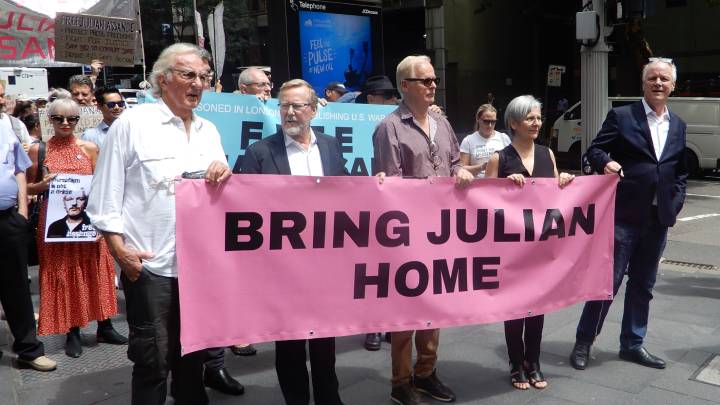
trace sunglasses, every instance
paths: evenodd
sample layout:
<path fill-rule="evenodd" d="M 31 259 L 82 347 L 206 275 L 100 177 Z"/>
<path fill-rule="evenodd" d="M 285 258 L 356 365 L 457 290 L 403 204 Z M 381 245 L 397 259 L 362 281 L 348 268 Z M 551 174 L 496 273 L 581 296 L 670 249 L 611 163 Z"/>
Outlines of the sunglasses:
<path fill-rule="evenodd" d="M 71 116 L 55 115 L 51 115 L 50 118 L 54 123 L 63 124 L 66 120 L 69 124 L 74 125 L 78 123 L 80 118 L 79 116 Z"/>
<path fill-rule="evenodd" d="M 111 101 L 104 104 L 110 109 L 112 109 L 116 107 L 123 108 L 127 107 L 125 101 L 113 102 Z"/>
<path fill-rule="evenodd" d="M 431 87 L 433 83 L 438 86 L 440 80 L 437 78 L 407 78 L 403 80 L 414 82 L 421 82 L 424 86 L 429 87 Z"/>
<path fill-rule="evenodd" d="M 490 120 L 482 119 L 481 121 L 486 125 L 495 125 L 497 122 L 497 120 Z"/>

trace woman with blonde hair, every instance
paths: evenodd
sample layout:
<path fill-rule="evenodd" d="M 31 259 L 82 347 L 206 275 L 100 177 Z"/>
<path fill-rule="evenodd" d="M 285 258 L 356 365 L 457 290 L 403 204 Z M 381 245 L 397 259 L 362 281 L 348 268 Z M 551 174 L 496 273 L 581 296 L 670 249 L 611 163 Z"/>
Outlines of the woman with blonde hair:
<path fill-rule="evenodd" d="M 504 133 L 496 131 L 495 128 L 497 121 L 497 110 L 490 104 L 483 104 L 478 109 L 475 116 L 475 132 L 465 137 L 460 146 L 460 164 L 467 170 L 478 178 L 484 177 L 487 163 L 492 155 L 497 151 L 501 150 L 511 143 L 510 138 Z"/>

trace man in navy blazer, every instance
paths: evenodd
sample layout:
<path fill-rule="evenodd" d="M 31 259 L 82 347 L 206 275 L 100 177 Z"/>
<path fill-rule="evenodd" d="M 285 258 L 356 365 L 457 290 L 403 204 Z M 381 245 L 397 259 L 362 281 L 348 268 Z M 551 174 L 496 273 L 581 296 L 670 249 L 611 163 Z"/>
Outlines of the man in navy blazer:
<path fill-rule="evenodd" d="M 310 123 L 317 110 L 318 97 L 312 87 L 306 81 L 295 79 L 283 84 L 278 92 L 282 130 L 249 146 L 246 150 L 241 166 L 241 174 L 271 174 L 321 176 L 340 176 L 348 174 L 339 144 L 335 138 L 312 130 Z M 306 340 L 276 341 L 276 370 L 283 395 L 288 405 L 307 405 L 310 399 L 309 380 L 306 364 Z M 318 405 L 342 405 L 338 390 L 339 385 L 335 369 L 335 337 L 308 340 L 309 347 L 314 403 Z"/>
<path fill-rule="evenodd" d="M 643 100 L 611 110 L 598 134 L 587 151 L 588 160 L 596 172 L 617 173 L 621 178 L 617 188 L 615 217 L 614 258 L 614 295 L 618 292 L 624 276 L 628 274 L 620 339 L 619 358 L 649 367 L 665 369 L 665 362 L 647 351 L 642 344 L 647 331 L 649 305 L 661 255 L 665 247 L 668 227 L 673 226 L 684 203 L 688 173 L 685 162 L 685 123 L 667 107 L 667 100 L 675 85 L 677 74 L 671 59 L 652 57 L 643 70 Z M 587 302 L 577 328 L 576 342 L 570 357 L 570 364 L 580 371 L 587 366 L 591 345 L 601 329 L 612 300 Z"/>

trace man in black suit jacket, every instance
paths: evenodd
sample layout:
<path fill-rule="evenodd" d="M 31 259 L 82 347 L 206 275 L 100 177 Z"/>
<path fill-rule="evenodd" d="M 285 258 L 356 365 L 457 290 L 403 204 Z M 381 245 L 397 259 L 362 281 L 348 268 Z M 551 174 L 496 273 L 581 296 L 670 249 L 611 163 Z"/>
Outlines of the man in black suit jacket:
<path fill-rule="evenodd" d="M 618 291 L 624 276 L 628 275 L 620 340 L 620 358 L 649 367 L 664 368 L 665 362 L 647 351 L 642 344 L 647 331 L 649 305 L 661 255 L 665 247 L 668 227 L 672 226 L 684 203 L 688 173 L 685 164 L 685 123 L 676 115 L 667 109 L 667 98 L 674 88 L 677 69 L 670 59 L 652 57 L 643 70 L 643 101 L 610 110 L 599 133 L 587 151 L 588 160 L 596 172 L 615 173 L 621 176 L 616 195 L 614 261 L 614 295 Z M 591 301 L 585 305 L 577 330 L 575 346 L 570 356 L 571 365 L 577 369 L 584 369 L 588 363 L 590 347 L 601 329 L 611 301 Z"/>
<path fill-rule="evenodd" d="M 303 80 L 295 79 L 284 83 L 279 90 L 280 111 L 282 130 L 249 146 L 245 152 L 241 166 L 241 174 L 269 174 L 323 176 L 340 176 L 348 174 L 339 145 L 335 138 L 321 133 L 314 133 L 309 125 L 317 110 L 318 97 L 311 86 Z M 306 340 L 276 341 L 276 371 L 286 403 L 290 405 L 307 405 L 310 399 L 309 380 L 306 364 Z M 318 405 L 341 405 L 338 389 L 339 385 L 335 369 L 335 338 L 309 339 L 309 345 L 314 403 Z"/>

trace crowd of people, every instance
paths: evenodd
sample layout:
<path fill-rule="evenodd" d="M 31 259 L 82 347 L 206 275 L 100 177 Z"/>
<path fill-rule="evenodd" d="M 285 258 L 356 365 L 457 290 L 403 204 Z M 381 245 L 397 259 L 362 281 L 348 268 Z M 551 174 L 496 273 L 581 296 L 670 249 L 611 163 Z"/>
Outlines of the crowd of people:
<path fill-rule="evenodd" d="M 193 113 L 212 83 L 211 56 L 199 46 L 179 43 L 166 48 L 155 63 L 149 80 L 156 102 L 129 108 L 116 88 L 96 88 L 88 77 L 72 76 L 66 90 L 54 90 L 46 109 L 54 135 L 44 143 L 40 136 L 37 103 L 16 101 L 12 115 L 4 114 L 4 87 L 0 84 L 0 132 L 3 162 L 0 176 L 0 299 L 11 331 L 18 364 L 40 371 L 54 371 L 57 363 L 46 356 L 38 335 L 66 334 L 65 354 L 73 359 L 82 355 L 81 329 L 96 320 L 98 342 L 128 346 L 128 357 L 132 362 L 132 404 L 165 404 L 168 387 L 177 404 L 208 404 L 206 386 L 231 395 L 243 395 L 244 387 L 224 368 L 225 347 L 181 355 L 180 318 L 175 241 L 175 202 L 171 184 L 182 172 L 201 172 L 208 183 L 218 186 L 232 175 L 215 125 Z M 491 103 L 480 105 L 475 116 L 475 131 L 459 143 L 451 124 L 434 102 L 438 82 L 431 60 L 425 56 L 408 56 L 396 66 L 396 88 L 387 76 L 370 76 L 361 92 L 350 92 L 340 83 L 330 83 L 321 99 L 309 83 L 298 78 L 284 82 L 277 93 L 281 124 L 278 132 L 247 147 L 240 173 L 312 176 L 348 176 L 340 146 L 335 137 L 313 131 L 311 124 L 321 103 L 346 101 L 397 106 L 372 133 L 377 182 L 389 176 L 453 178 L 461 190 L 479 178 L 506 178 L 520 188 L 531 177 L 557 178 L 558 188 L 571 187 L 574 175 L 558 171 L 553 151 L 536 143 L 543 122 L 541 103 L 531 95 L 516 96 L 503 110 L 506 134 L 495 130 L 499 112 Z M 611 110 L 586 155 L 595 172 L 619 175 L 615 221 L 614 294 L 627 274 L 628 281 L 618 355 L 623 359 L 653 368 L 665 368 L 664 361 L 645 350 L 644 343 L 654 282 L 667 234 L 684 202 L 687 173 L 684 163 L 685 124 L 665 106 L 677 78 L 676 66 L 669 59 L 653 58 L 645 67 L 642 78 L 644 97 L 639 102 Z M 335 337 L 275 342 L 275 363 L 280 388 L 287 404 L 333 405 L 342 405 L 335 365 Z M 455 392 L 438 377 L 439 329 L 389 332 L 392 375 L 390 397 L 397 404 L 427 404 L 427 397 L 444 402 L 455 402 Z M 511 386 L 520 390 L 549 387 L 540 365 L 543 314 L 504 321 Z M 45 243 L 46 201 L 43 196 L 59 173 L 93 175 L 91 191 L 66 199 L 66 216 L 57 226 L 61 234 L 87 216 L 101 236 L 93 242 Z M 578 370 L 588 367 L 591 347 L 600 330 L 612 300 L 587 302 L 581 317 L 569 363 Z M 40 306 L 37 326 L 27 280 L 27 239 L 36 238 L 39 255 Z M 267 100 L 274 86 L 266 72 L 250 67 L 239 76 L 239 92 Z M 129 337 L 121 336 L 110 321 L 118 312 L 114 266 L 118 265 L 126 302 Z M 95 104 L 102 113 L 102 121 L 78 137 L 72 136 L 81 114 L 79 106 Z M 237 355 L 255 355 L 255 348 L 245 341 L 229 348 Z M 383 338 L 379 332 L 366 335 L 365 348 L 377 351 Z M 29 203 L 40 213 L 36 234 L 30 236 Z M 311 371 L 305 367 L 309 352 Z"/>

